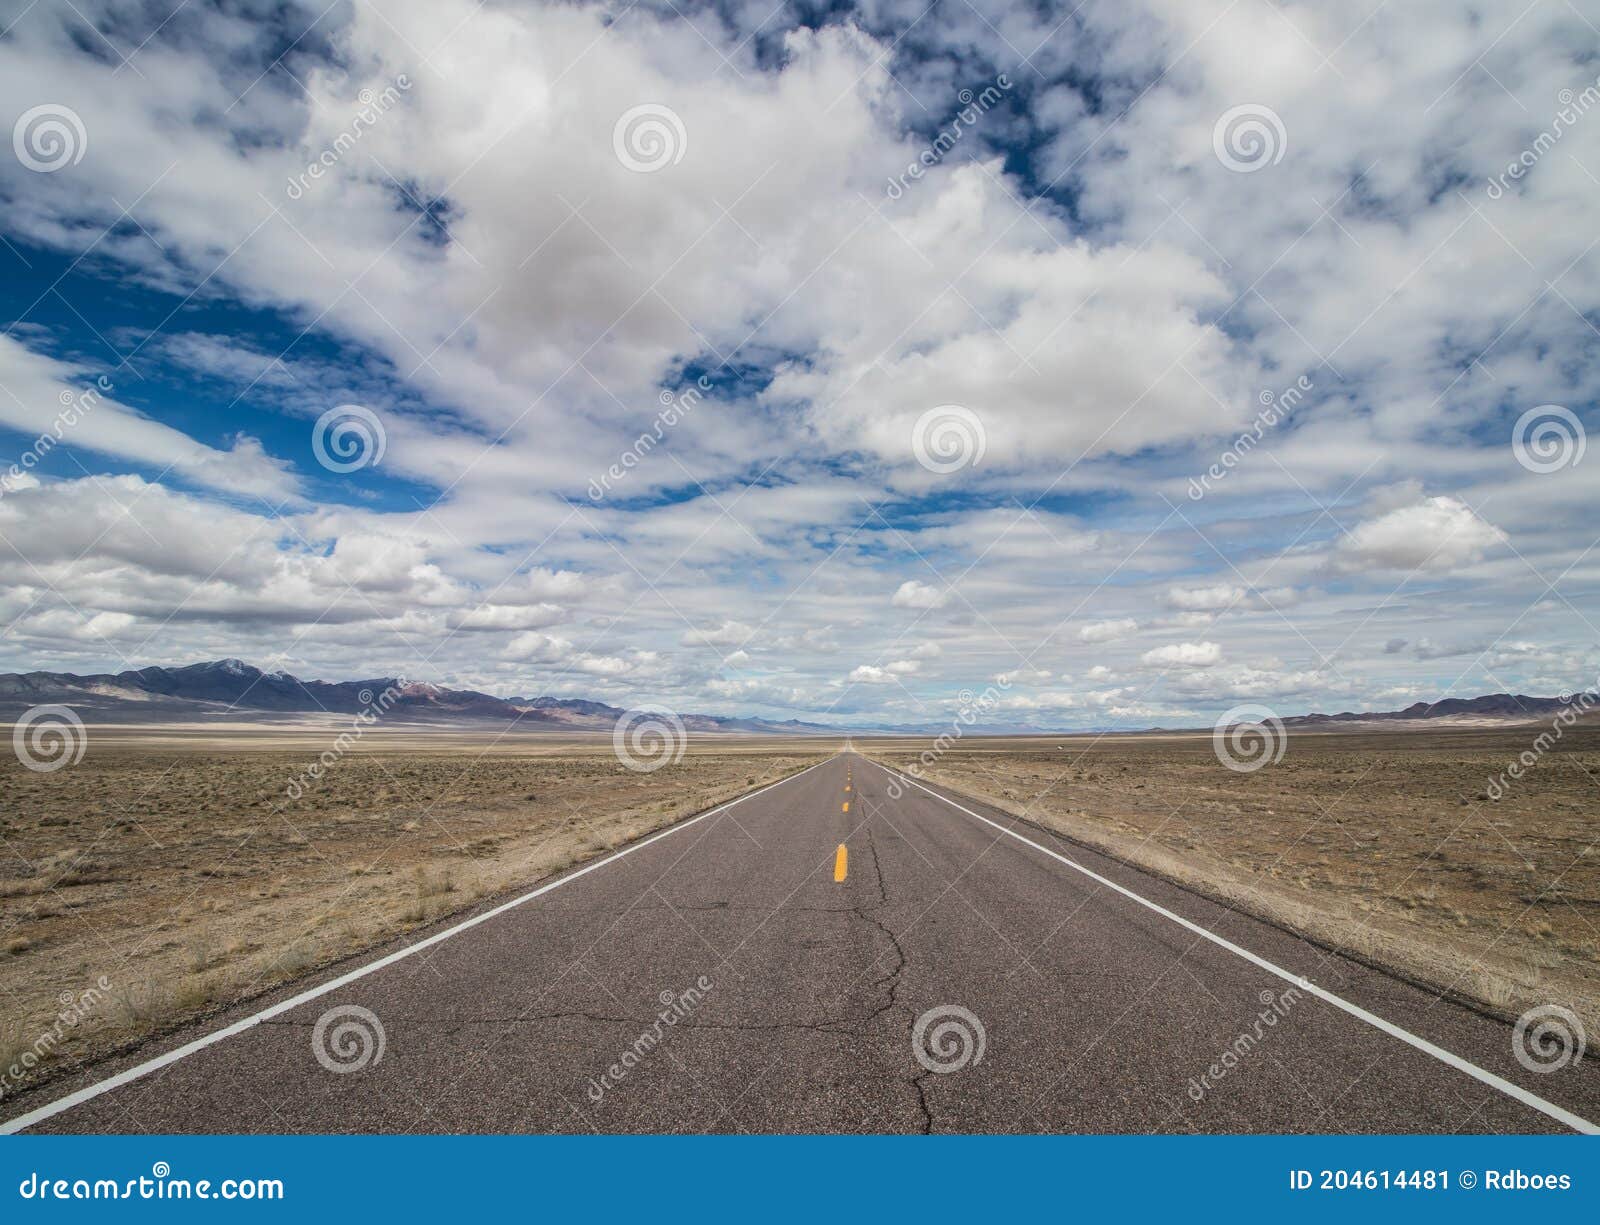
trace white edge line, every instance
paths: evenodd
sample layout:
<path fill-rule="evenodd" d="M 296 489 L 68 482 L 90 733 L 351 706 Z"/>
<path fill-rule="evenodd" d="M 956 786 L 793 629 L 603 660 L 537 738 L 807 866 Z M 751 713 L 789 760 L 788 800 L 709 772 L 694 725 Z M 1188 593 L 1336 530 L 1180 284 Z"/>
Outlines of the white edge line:
<path fill-rule="evenodd" d="M 1368 1024 L 1583 1134 L 1600 1134 L 1599 1126 L 1454 1054 L 1233 943 L 1211 931 L 991 819 L 976 812 L 870 758 L 864 758 L 893 777 L 919 789 L 970 816 L 993 827 L 1175 923 Z"/>
<path fill-rule="evenodd" d="M 839 753 L 698 815 L 679 822 L 632 845 L 395 952 L 278 1003 L 148 1061 L 76 1091 L 32 1111 L 0 1123 L 0 1135 L 13 1134 L 171 1064 L 397 962 L 452 937 L 747 800 L 796 779 L 842 755 Z"/>

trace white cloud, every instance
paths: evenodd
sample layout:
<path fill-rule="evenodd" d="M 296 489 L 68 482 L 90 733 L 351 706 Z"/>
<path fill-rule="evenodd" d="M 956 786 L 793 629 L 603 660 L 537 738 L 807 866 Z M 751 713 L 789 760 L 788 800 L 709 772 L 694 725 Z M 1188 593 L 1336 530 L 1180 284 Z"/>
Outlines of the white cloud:
<path fill-rule="evenodd" d="M 705 629 L 694 629 L 687 631 L 681 636 L 680 641 L 683 645 L 705 645 L 721 647 L 737 647 L 747 644 L 756 632 L 755 628 L 734 620 L 724 620 L 713 628 Z"/>
<path fill-rule="evenodd" d="M 1191 668 L 1207 668 L 1219 663 L 1222 658 L 1222 649 L 1218 643 L 1209 642 L 1169 644 L 1147 651 L 1141 656 L 1141 662 L 1148 666 L 1159 667 L 1173 666 Z"/>
<path fill-rule="evenodd" d="M 1203 587 L 1170 587 L 1166 596 L 1167 603 L 1174 608 L 1191 612 L 1212 612 L 1223 611 L 1239 603 L 1247 595 L 1243 588 L 1228 583 Z"/>
<path fill-rule="evenodd" d="M 1507 534 L 1480 517 L 1461 500 L 1444 495 L 1392 510 L 1360 523 L 1338 542 L 1334 557 L 1336 565 L 1343 570 L 1421 570 L 1431 572 L 1449 572 L 1481 561 L 1486 553 L 1507 542 Z"/>
<path fill-rule="evenodd" d="M 203 445 L 177 429 L 154 420 L 117 401 L 114 383 L 102 384 L 84 370 L 29 350 L 13 337 L 0 334 L 0 384 L 7 393 L 0 396 L 0 425 L 33 439 L 44 435 L 49 442 L 29 446 L 28 454 L 66 446 L 122 461 L 135 461 L 203 486 L 229 493 L 282 500 L 300 488 L 281 461 L 268 456 L 257 439 L 239 435 L 226 450 Z"/>
<path fill-rule="evenodd" d="M 1078 634 L 1079 639 L 1086 643 L 1108 643 L 1127 637 L 1137 632 L 1139 624 L 1134 619 L 1125 618 L 1092 622 L 1081 627 Z"/>
<path fill-rule="evenodd" d="M 907 580 L 900 585 L 893 595 L 891 602 L 894 607 L 920 609 L 934 609 L 942 607 L 948 602 L 950 595 L 948 591 L 914 580 Z"/>
<path fill-rule="evenodd" d="M 502 631 L 507 630 L 530 630 L 544 628 L 569 620 L 569 614 L 559 606 L 551 604 L 540 604 L 529 606 L 516 606 L 492 604 L 485 604 L 448 615 L 446 622 L 453 629 Z"/>

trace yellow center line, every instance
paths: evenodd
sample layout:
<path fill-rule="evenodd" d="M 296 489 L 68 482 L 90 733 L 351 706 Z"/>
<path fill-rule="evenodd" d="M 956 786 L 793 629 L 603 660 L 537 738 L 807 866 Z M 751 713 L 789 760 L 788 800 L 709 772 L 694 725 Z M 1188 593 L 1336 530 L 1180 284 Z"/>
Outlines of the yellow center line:
<path fill-rule="evenodd" d="M 843 882 L 846 878 L 848 870 L 848 852 L 845 844 L 841 844 L 837 847 L 834 870 L 834 882 Z"/>
<path fill-rule="evenodd" d="M 847 813 L 849 810 L 849 802 L 845 801 L 842 805 L 842 811 Z"/>

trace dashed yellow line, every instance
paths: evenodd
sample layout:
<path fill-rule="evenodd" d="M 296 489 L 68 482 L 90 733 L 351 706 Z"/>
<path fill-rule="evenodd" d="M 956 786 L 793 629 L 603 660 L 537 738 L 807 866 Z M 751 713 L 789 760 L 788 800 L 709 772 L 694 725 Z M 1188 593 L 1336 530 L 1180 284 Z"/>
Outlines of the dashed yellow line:
<path fill-rule="evenodd" d="M 848 813 L 850 805 L 848 801 L 844 801 L 842 805 L 842 812 Z"/>
<path fill-rule="evenodd" d="M 841 844 L 837 847 L 834 870 L 834 882 L 842 882 L 846 879 L 848 870 L 848 852 L 845 844 Z"/>

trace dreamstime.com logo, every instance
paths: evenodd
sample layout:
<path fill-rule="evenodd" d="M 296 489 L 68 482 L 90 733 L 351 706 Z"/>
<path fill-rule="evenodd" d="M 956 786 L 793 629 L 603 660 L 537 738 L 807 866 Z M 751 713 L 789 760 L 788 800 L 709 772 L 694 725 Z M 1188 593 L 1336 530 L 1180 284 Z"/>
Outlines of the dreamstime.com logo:
<path fill-rule="evenodd" d="M 342 1075 L 362 1071 L 381 1062 L 386 1048 L 386 1032 L 378 1016 L 372 1011 L 358 1005 L 336 1005 L 321 1014 L 314 1026 L 311 1038 L 311 1048 L 316 1061 L 329 1072 Z"/>
<path fill-rule="evenodd" d="M 1485 793 L 1491 800 L 1498 802 L 1515 782 L 1519 782 L 1563 737 L 1567 728 L 1571 727 L 1579 718 L 1600 703 L 1600 692 L 1583 692 L 1566 699 L 1566 704 L 1552 721 L 1548 730 L 1541 732 L 1519 756 L 1494 778 L 1490 780 Z"/>
<path fill-rule="evenodd" d="M 1512 1046 L 1514 1057 L 1527 1070 L 1543 1074 L 1551 1073 L 1581 1061 L 1586 1049 L 1586 1036 L 1583 1024 L 1574 1012 L 1560 1005 L 1546 1004 L 1526 1011 L 1519 1018 L 1513 1031 Z"/>
<path fill-rule="evenodd" d="M 14 492 L 20 487 L 23 477 L 43 460 L 66 436 L 68 432 L 99 405 L 103 396 L 112 393 L 114 385 L 110 379 L 102 375 L 97 378 L 94 386 L 77 393 L 65 388 L 59 394 L 59 401 L 62 406 L 48 429 L 37 437 L 30 446 L 0 477 L 0 496 Z"/>
<path fill-rule="evenodd" d="M 657 997 L 662 1007 L 655 1020 L 599 1077 L 591 1077 L 585 1093 L 597 1105 L 608 1091 L 617 1087 L 637 1067 L 684 1021 L 695 1011 L 714 987 L 712 980 L 702 974 L 693 985 L 680 993 L 664 989 Z"/>
<path fill-rule="evenodd" d="M 1281 992 L 1270 989 L 1261 990 L 1258 997 L 1262 1006 L 1251 1028 L 1240 1033 L 1220 1054 L 1198 1078 L 1191 1076 L 1187 1088 L 1188 1096 L 1197 1103 L 1220 1081 L 1232 1073 L 1261 1043 L 1266 1033 L 1276 1025 L 1303 996 L 1301 989 L 1310 985 L 1302 978 L 1299 987 L 1291 987 Z"/>
<path fill-rule="evenodd" d="M 1273 710 L 1263 705 L 1251 703 L 1237 706 L 1226 712 L 1216 723 L 1213 733 L 1213 748 L 1219 762 L 1234 772 L 1250 773 L 1281 761 L 1287 749 L 1287 737 L 1283 722 Z"/>
<path fill-rule="evenodd" d="M 1511 183 L 1506 180 L 1518 181 L 1525 177 L 1534 165 L 1590 110 L 1600 104 L 1600 77 L 1579 92 L 1563 87 L 1556 96 L 1560 108 L 1550 126 L 1544 130 L 1508 164 L 1504 172 L 1487 180 L 1486 194 L 1490 200 L 1500 200 L 1511 188 Z"/>
<path fill-rule="evenodd" d="M 54 1022 L 36 1035 L 33 1040 L 19 1051 L 14 1051 L 11 1063 L 0 1070 L 0 1099 L 20 1087 L 39 1065 L 49 1060 L 68 1035 L 100 1012 L 113 988 L 109 978 L 102 974 L 92 986 L 81 992 L 63 991 L 59 997 L 60 1010 Z"/>
<path fill-rule="evenodd" d="M 312 448 L 318 463 L 328 471 L 342 474 L 377 465 L 382 459 L 386 449 L 386 432 L 381 420 L 375 412 L 361 405 L 345 404 L 325 411 L 317 420 L 312 430 Z"/>
<path fill-rule="evenodd" d="M 86 127 L 77 113 L 65 105 L 51 103 L 33 107 L 18 118 L 13 129 L 13 150 L 20 163 L 29 170 L 39 173 L 52 173 L 81 162 L 87 151 L 88 139 Z"/>
<path fill-rule="evenodd" d="M 613 746 L 616 757 L 625 767 L 636 772 L 647 773 L 681 762 L 687 748 L 687 731 L 681 719 L 674 711 L 661 707 L 644 707 L 627 711 L 618 720 L 613 729 Z"/>
<path fill-rule="evenodd" d="M 916 1019 L 911 1038 L 912 1053 L 919 1064 L 930 1073 L 949 1074 L 979 1065 L 986 1050 L 986 1029 L 972 1012 L 961 1006 L 944 1004 L 925 1011 Z"/>
<path fill-rule="evenodd" d="M 150 1175 L 124 1180 L 104 1178 L 60 1178 L 34 1171 L 18 1185 L 20 1198 L 31 1200 L 256 1200 L 284 1200 L 285 1188 L 282 1179 L 247 1178 L 203 1179 L 172 1178 L 170 1163 L 158 1160 L 152 1165 Z"/>
<path fill-rule="evenodd" d="M 637 105 L 623 113 L 615 123 L 612 135 L 613 150 L 619 162 L 628 170 L 638 173 L 652 173 L 681 162 L 687 151 L 688 136 L 686 127 L 677 113 L 665 105 L 654 103 Z"/>
<path fill-rule="evenodd" d="M 972 127 L 1013 88 L 1013 83 L 1005 72 L 997 75 L 994 84 L 986 86 L 976 94 L 970 89 L 962 88 L 956 97 L 962 107 L 949 125 L 940 129 L 933 139 L 900 175 L 888 179 L 885 194 L 889 200 L 899 200 L 909 188 L 908 179 L 914 182 L 923 178 L 926 170 L 938 164 L 963 136 L 965 130 Z"/>
<path fill-rule="evenodd" d="M 1222 114 L 1214 124 L 1212 140 L 1214 154 L 1225 168 L 1238 173 L 1252 173 L 1281 162 L 1287 150 L 1287 131 L 1282 119 L 1271 108 L 1261 104 L 1247 103 L 1232 108 Z"/>
<path fill-rule="evenodd" d="M 1525 411 L 1515 424 L 1512 434 L 1512 448 L 1518 463 L 1528 471 L 1538 474 L 1547 474 L 1568 467 L 1575 467 L 1582 459 L 1586 450 L 1586 434 L 1580 419 L 1564 406 L 1545 404 Z"/>
<path fill-rule="evenodd" d="M 359 743 L 368 728 L 377 723 L 401 697 L 407 682 L 402 676 L 375 696 L 371 690 L 362 690 L 357 695 L 364 708 L 353 717 L 349 729 L 338 736 L 331 746 L 285 787 L 285 798 L 290 801 L 299 801 L 308 787 L 320 781 L 323 776 Z"/>
<path fill-rule="evenodd" d="M 1010 680 L 1003 676 L 978 695 L 965 688 L 958 693 L 959 709 L 948 730 L 940 734 L 929 748 L 923 750 L 916 761 L 904 769 L 903 773 L 915 779 L 920 779 L 928 769 L 935 764 L 964 736 L 966 728 L 975 724 L 980 716 L 995 708 L 999 703 L 1002 693 L 1010 689 Z M 890 799 L 898 800 L 905 793 L 898 776 L 892 777 L 886 791 Z"/>
<path fill-rule="evenodd" d="M 928 410 L 919 417 L 912 430 L 911 441 L 913 453 L 918 463 L 928 471 L 942 476 L 969 467 L 977 467 L 986 453 L 987 440 L 985 427 L 976 413 L 960 405 L 941 405 Z"/>
<path fill-rule="evenodd" d="M 14 725 L 12 738 L 15 755 L 24 768 L 37 772 L 52 772 L 80 763 L 86 751 L 88 735 L 82 720 L 72 708 L 63 705 L 47 704 L 29 708 Z"/>
<path fill-rule="evenodd" d="M 285 191 L 290 200 L 299 201 L 314 182 L 323 178 L 382 116 L 399 102 L 401 94 L 410 90 L 412 84 L 407 75 L 402 73 L 380 93 L 370 88 L 362 88 L 357 96 L 361 107 L 348 128 L 338 133 L 316 158 L 307 164 L 305 171 L 288 179 Z"/>
<path fill-rule="evenodd" d="M 1262 407 L 1248 429 L 1237 436 L 1232 443 L 1200 477 L 1190 479 L 1188 494 L 1191 500 L 1198 501 L 1211 489 L 1213 483 L 1220 483 L 1263 439 L 1268 429 L 1275 426 L 1297 408 L 1306 395 L 1315 388 L 1309 376 L 1301 375 L 1292 386 L 1277 394 L 1265 389 L 1258 394 Z"/>
<path fill-rule="evenodd" d="M 668 429 L 676 425 L 703 400 L 712 385 L 708 376 L 701 375 L 694 386 L 677 394 L 663 388 L 659 395 L 661 408 L 648 429 L 640 434 L 629 448 L 598 478 L 590 481 L 587 491 L 591 500 L 598 502 L 635 467 L 663 440 Z"/>

